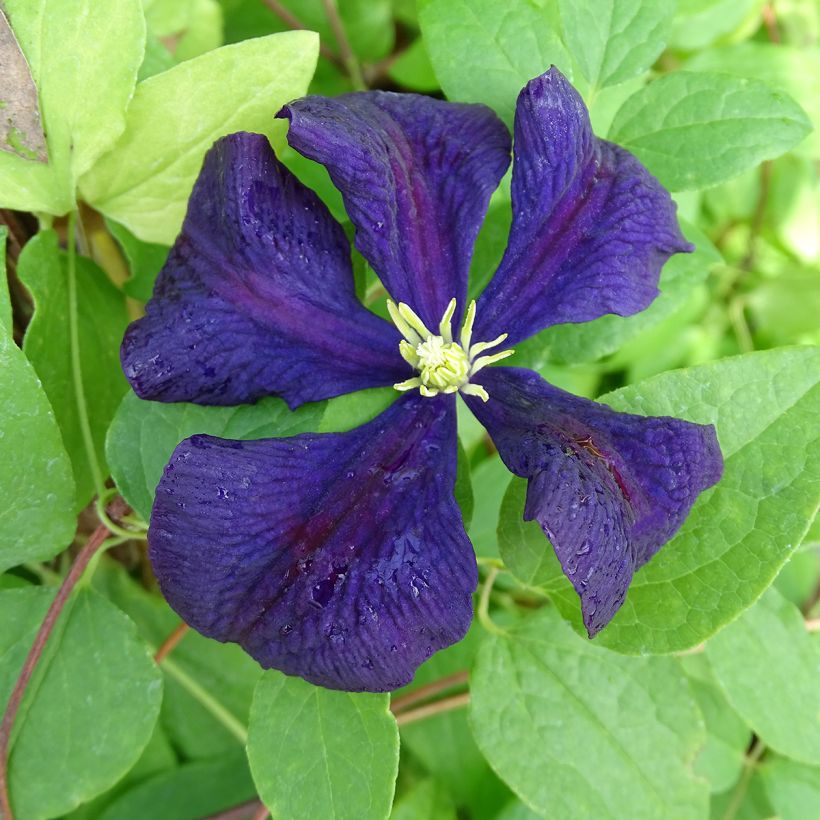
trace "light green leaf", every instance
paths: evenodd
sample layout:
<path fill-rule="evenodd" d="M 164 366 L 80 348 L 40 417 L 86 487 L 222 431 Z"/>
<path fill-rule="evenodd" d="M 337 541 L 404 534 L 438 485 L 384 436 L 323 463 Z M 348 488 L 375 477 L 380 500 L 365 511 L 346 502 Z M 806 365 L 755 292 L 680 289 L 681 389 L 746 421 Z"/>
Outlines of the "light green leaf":
<path fill-rule="evenodd" d="M 576 60 L 584 76 L 592 86 L 600 88 L 621 83 L 647 70 L 665 48 L 667 36 L 675 9 L 675 0 L 577 0 L 558 0 L 565 42 Z"/>
<path fill-rule="evenodd" d="M 134 786 L 112 802 L 100 816 L 99 820 L 178 820 L 182 818 L 206 818 L 255 799 L 255 789 L 251 779 L 245 754 L 239 751 L 213 760 L 192 762 L 159 774 Z"/>
<path fill-rule="evenodd" d="M 123 400 L 110 427 L 106 442 L 106 452 L 113 476 L 122 495 L 135 510 L 147 520 L 151 509 L 155 490 L 164 468 L 177 444 L 191 435 L 204 434 L 236 439 L 252 439 L 289 436 L 317 429 L 324 411 L 324 403 L 311 403 L 291 412 L 280 399 L 265 399 L 254 404 L 234 407 L 209 407 L 185 403 L 169 404 L 142 400 L 129 392 Z"/>
<path fill-rule="evenodd" d="M 782 566 L 804 537 L 818 504 L 818 376 L 820 372 L 820 351 L 806 347 L 759 352 L 660 375 L 606 395 L 601 400 L 620 411 L 649 415 L 668 415 L 715 425 L 726 465 L 722 482 L 699 498 L 682 529 L 635 577 L 623 607 L 595 641 L 619 651 L 639 653 L 664 653 L 687 649 L 703 641 L 753 603 L 770 584 Z M 581 627 L 577 597 L 567 582 L 555 596 L 556 604 Z"/>
<path fill-rule="evenodd" d="M 5 260 L 6 228 L 0 229 L 0 465 L 0 499 L 0 572 L 26 561 L 47 559 L 57 554 L 71 541 L 76 525 L 74 510 L 75 494 L 70 460 L 65 450 L 54 415 L 34 369 L 13 341 L 10 302 L 6 283 Z"/>
<path fill-rule="evenodd" d="M 157 38 L 164 38 L 173 43 L 173 56 L 179 61 L 190 59 L 222 45 L 223 39 L 223 23 L 222 10 L 217 0 L 142 0 L 145 11 L 149 32 Z"/>
<path fill-rule="evenodd" d="M 766 0 L 677 0 L 677 12 L 670 42 L 675 48 L 687 51 L 693 51 L 730 35 L 742 27 L 747 37 L 759 26 L 760 8 Z"/>
<path fill-rule="evenodd" d="M 74 208 L 77 181 L 116 140 L 125 128 L 125 114 L 143 57 L 145 41 L 145 24 L 140 0 L 79 0 L 69 3 L 54 3 L 47 0 L 5 0 L 4 8 L 28 62 L 38 91 L 48 150 L 48 164 L 34 162 L 0 151 L 0 188 L 3 207 L 63 214 Z"/>
<path fill-rule="evenodd" d="M 706 812 L 708 792 L 705 781 L 696 778 L 691 771 L 692 759 L 706 738 L 702 721 L 685 679 L 675 660 L 660 658 L 627 658 L 600 648 L 575 634 L 549 606 L 505 636 L 492 636 L 481 649 L 471 680 L 471 720 L 477 742 L 494 769 L 531 808 L 548 817 L 595 818 L 702 818 Z"/>
<path fill-rule="evenodd" d="M 802 109 L 788 96 L 759 81 L 736 78 L 728 75 L 680 71 L 661 77 L 630 97 L 616 114 L 609 137 L 637 155 L 669 190 L 697 189 L 717 184 L 753 167 L 763 160 L 775 158 L 799 143 L 811 131 L 811 124 Z"/>
<path fill-rule="evenodd" d="M 248 754 L 252 773 L 261 797 L 274 816 L 296 820 L 332 817 L 338 820 L 378 820 L 389 816 L 398 766 L 399 731 L 389 709 L 388 695 L 355 694 L 324 689 L 271 670 L 259 682 L 253 700 L 249 730 Z"/>
<path fill-rule="evenodd" d="M 717 679 L 733 707 L 748 723 L 767 746 L 784 755 L 808 764 L 820 764 L 820 650 L 805 628 L 800 611 L 773 588 L 739 619 L 713 637 L 706 645 L 707 656 Z"/>
<path fill-rule="evenodd" d="M 273 116 L 283 104 L 306 93 L 318 56 L 318 38 L 312 32 L 293 31 L 255 39 L 214 50 L 140 82 L 127 112 L 126 130 L 113 149 L 80 181 L 83 197 L 107 216 L 126 226 L 131 232 L 144 241 L 171 245 L 181 225 L 186 203 L 204 155 L 218 137 L 241 130 L 263 133 L 280 142 L 286 125 Z"/>
<path fill-rule="evenodd" d="M 26 331 L 23 348 L 42 382 L 60 427 L 64 445 L 71 458 L 76 488 L 76 505 L 78 510 L 86 505 L 95 491 L 86 452 L 74 386 L 69 322 L 70 310 L 66 255 L 59 250 L 57 234 L 45 230 L 26 244 L 18 260 L 17 274 L 33 296 L 35 313 Z M 123 294 L 114 287 L 100 268 L 88 258 L 78 256 L 76 269 L 79 343 L 83 388 L 87 403 L 89 422 L 98 462 L 104 462 L 104 442 L 107 429 L 127 388 L 117 353 L 128 321 Z"/>
<path fill-rule="evenodd" d="M 554 64 L 571 80 L 572 72 L 571 60 L 557 32 L 554 9 L 539 6 L 529 0 L 510 0 L 501 4 L 495 0 L 427 0 L 420 6 L 419 19 L 423 36 L 437 77 L 448 98 L 457 101 L 487 103 L 508 123 L 512 123 L 517 96 L 528 81 L 542 74 Z"/>
<path fill-rule="evenodd" d="M 820 767 L 809 766 L 790 760 L 776 756 L 766 759 L 760 770 L 766 792 L 778 815 L 781 820 L 804 820 L 820 815 Z"/>
<path fill-rule="evenodd" d="M 162 678 L 145 645 L 137 638 L 134 623 L 94 591 L 82 588 L 64 612 L 18 715 L 10 758 L 9 782 L 12 804 L 18 817 L 34 820 L 62 815 L 112 785 L 133 766 L 151 737 L 158 715 L 162 694 Z M 6 701 L 53 593 L 41 587 L 0 592 L 0 621 L 5 625 L 0 636 L 0 653 L 4 658 L 0 679 L 0 703 Z"/>

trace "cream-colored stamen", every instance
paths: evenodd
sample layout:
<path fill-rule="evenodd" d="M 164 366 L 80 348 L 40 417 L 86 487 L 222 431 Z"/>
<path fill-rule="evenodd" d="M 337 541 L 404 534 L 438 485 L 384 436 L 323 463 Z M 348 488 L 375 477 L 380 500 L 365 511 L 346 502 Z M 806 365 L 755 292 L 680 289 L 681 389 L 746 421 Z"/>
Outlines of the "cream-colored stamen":
<path fill-rule="evenodd" d="M 405 303 L 396 304 L 388 300 L 387 306 L 390 317 L 404 338 L 399 345 L 401 355 L 420 375 L 394 385 L 395 389 L 403 392 L 418 388 L 421 395 L 432 398 L 440 393 L 449 394 L 460 391 L 465 395 L 480 397 L 485 403 L 489 397 L 485 389 L 480 385 L 470 383 L 471 377 L 487 366 L 513 355 L 514 350 L 507 350 L 484 356 L 480 354 L 501 344 L 507 337 L 506 332 L 492 341 L 475 343 L 471 347 L 472 333 L 476 311 L 476 303 L 472 300 L 467 309 L 458 344 L 453 340 L 452 320 L 457 304 L 455 299 L 451 299 L 439 324 L 439 333 L 435 334 L 426 327 L 420 317 Z"/>

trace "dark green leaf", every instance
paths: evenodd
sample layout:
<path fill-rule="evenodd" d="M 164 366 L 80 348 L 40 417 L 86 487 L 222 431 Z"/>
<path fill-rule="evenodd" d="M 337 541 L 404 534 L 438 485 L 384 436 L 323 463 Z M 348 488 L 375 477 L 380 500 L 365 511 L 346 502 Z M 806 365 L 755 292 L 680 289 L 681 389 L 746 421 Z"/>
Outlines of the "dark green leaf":
<path fill-rule="evenodd" d="M 65 611 L 29 689 L 16 723 L 10 758 L 9 780 L 12 804 L 18 817 L 33 820 L 61 815 L 110 787 L 134 765 L 152 735 L 162 699 L 162 680 L 145 644 L 138 639 L 133 622 L 95 592 L 82 588 Z M 6 701 L 53 593 L 43 587 L 5 591 L 0 594 L 0 621 L 5 625 L 0 636 L 0 653 L 5 657 L 0 679 L 0 703 Z"/>
<path fill-rule="evenodd" d="M 60 427 L 64 444 L 71 458 L 77 490 L 77 508 L 85 507 L 94 492 L 93 475 L 90 470 L 75 389 L 70 323 L 71 304 L 69 298 L 66 255 L 59 250 L 57 235 L 51 230 L 39 234 L 27 243 L 18 261 L 17 275 L 31 292 L 36 310 L 26 332 L 23 348 L 42 382 Z M 104 463 L 104 442 L 107 429 L 127 388 L 119 358 L 119 346 L 128 321 L 123 295 L 111 283 L 101 269 L 89 259 L 79 256 L 76 261 L 78 335 L 83 390 L 88 411 L 88 419 L 97 462 Z"/>

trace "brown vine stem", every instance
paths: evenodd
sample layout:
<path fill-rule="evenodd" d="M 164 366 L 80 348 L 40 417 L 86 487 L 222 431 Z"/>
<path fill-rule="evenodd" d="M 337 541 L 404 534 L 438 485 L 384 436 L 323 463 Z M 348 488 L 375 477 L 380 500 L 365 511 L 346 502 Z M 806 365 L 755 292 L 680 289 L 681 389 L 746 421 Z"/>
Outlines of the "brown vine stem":
<path fill-rule="evenodd" d="M 159 664 L 172 652 L 189 630 L 188 624 L 181 622 L 170 634 L 160 646 L 157 650 L 154 656 L 155 663 Z"/>
<path fill-rule="evenodd" d="M 238 805 L 215 814 L 209 815 L 202 820 L 265 820 L 269 815 L 267 808 L 258 800 L 250 800 Z"/>
<path fill-rule="evenodd" d="M 390 708 L 394 715 L 398 715 L 409 710 L 409 707 L 426 700 L 446 690 L 467 684 L 469 679 L 469 670 L 462 670 L 432 682 L 408 693 L 392 699 Z"/>
<path fill-rule="evenodd" d="M 322 0 L 323 5 L 328 22 L 335 38 L 340 52 L 342 61 L 353 86 L 354 90 L 366 90 L 366 86 L 360 65 L 352 49 L 339 13 L 336 0 Z"/>
<path fill-rule="evenodd" d="M 103 546 L 110 533 L 107 527 L 100 525 L 92 534 L 80 551 L 62 583 L 39 628 L 11 694 L 0 725 L 0 812 L 5 820 L 14 820 L 8 786 L 8 759 L 11 736 L 16 716 L 32 677 L 40 660 L 45 647 L 70 596 L 91 561 Z M 111 506 L 112 515 L 118 518 L 127 511 L 127 504 L 118 498 Z"/>
<path fill-rule="evenodd" d="M 265 5 L 290 28 L 296 30 L 303 30 L 307 28 L 303 22 L 285 6 L 278 0 L 261 0 Z M 325 45 L 320 42 L 319 52 L 323 57 L 343 71 L 345 71 L 346 67 L 343 61 L 330 49 Z"/>
<path fill-rule="evenodd" d="M 466 707 L 470 701 L 470 693 L 467 692 L 455 695 L 423 705 L 415 709 L 408 710 L 396 715 L 396 721 L 399 726 L 406 725 L 439 714 L 456 709 Z"/>

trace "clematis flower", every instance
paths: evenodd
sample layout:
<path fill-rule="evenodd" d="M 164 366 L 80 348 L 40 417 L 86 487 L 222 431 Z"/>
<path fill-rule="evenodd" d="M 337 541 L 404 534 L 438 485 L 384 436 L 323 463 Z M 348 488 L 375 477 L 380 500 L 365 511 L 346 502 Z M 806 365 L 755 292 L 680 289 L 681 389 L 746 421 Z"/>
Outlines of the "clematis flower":
<path fill-rule="evenodd" d="M 468 267 L 489 199 L 509 165 L 510 135 L 491 109 L 414 95 L 373 92 L 299 99 L 283 108 L 292 148 L 325 166 L 344 199 L 359 249 L 389 291 L 391 323 L 370 312 L 355 297 L 348 239 L 321 201 L 280 164 L 263 136 L 240 132 L 218 141 L 205 158 L 183 226 L 143 317 L 129 328 L 122 346 L 123 369 L 142 398 L 227 406 L 280 395 L 291 408 L 365 388 L 394 385 L 398 399 L 378 417 L 351 432 L 236 441 L 197 434 L 178 445 L 158 486 L 149 529 L 150 559 L 166 599 L 185 621 L 208 637 L 240 643 L 260 664 L 335 689 L 384 691 L 403 686 L 432 653 L 461 639 L 470 625 L 478 572 L 454 493 L 457 460 L 456 397 L 458 393 L 491 435 L 507 468 L 529 481 L 524 518 L 539 522 L 580 598 L 584 622 L 591 637 L 607 624 L 621 605 L 634 573 L 678 530 L 699 493 L 718 481 L 723 464 L 713 428 L 674 419 L 626 415 L 553 387 L 534 372 L 497 364 L 520 342 L 552 325 L 640 312 L 656 297 L 660 270 L 671 254 L 692 250 L 679 231 L 672 199 L 632 154 L 594 136 L 582 98 L 555 68 L 525 86 L 516 107 L 510 239 L 498 271 L 477 302 L 467 304 Z"/>

